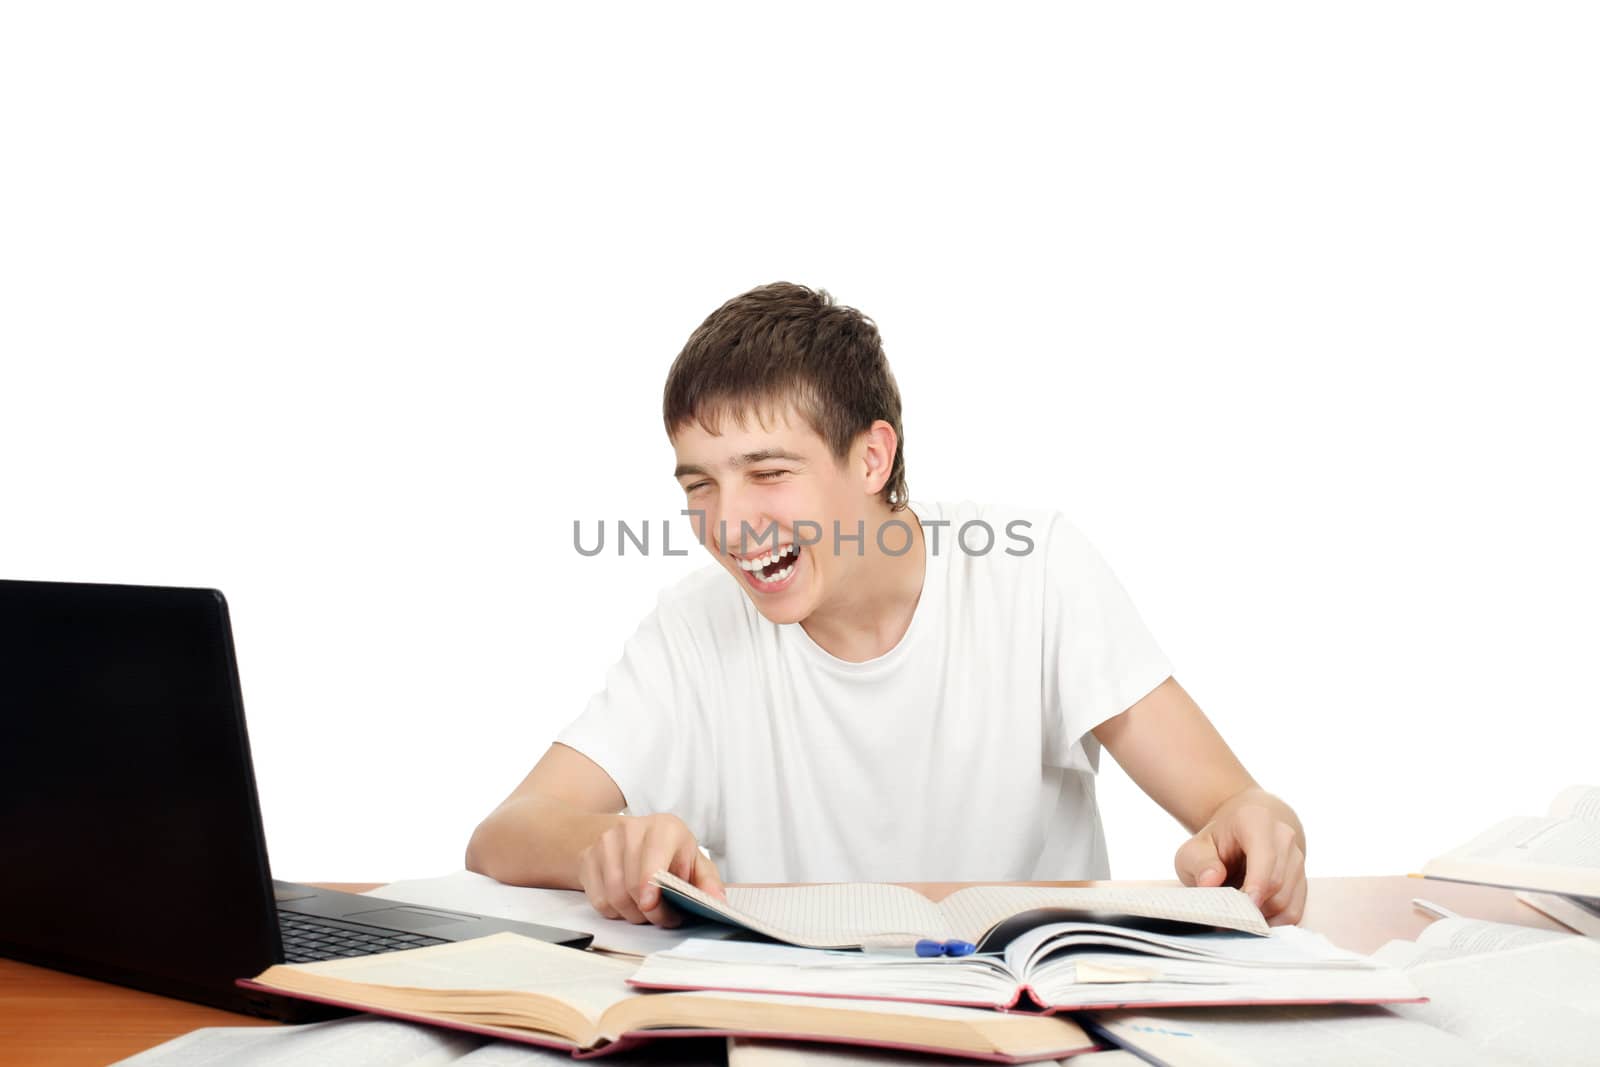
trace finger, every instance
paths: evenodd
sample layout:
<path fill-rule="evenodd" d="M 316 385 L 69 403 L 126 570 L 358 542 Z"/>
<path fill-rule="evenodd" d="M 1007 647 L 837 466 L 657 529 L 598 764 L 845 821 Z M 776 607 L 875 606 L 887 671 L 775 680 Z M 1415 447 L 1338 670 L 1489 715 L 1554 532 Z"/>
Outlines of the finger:
<path fill-rule="evenodd" d="M 1303 919 L 1308 892 L 1308 881 L 1302 876 L 1297 881 L 1286 906 L 1271 919 L 1270 923 L 1274 925 L 1298 924 Z"/>
<path fill-rule="evenodd" d="M 640 851 L 642 859 L 639 869 L 644 880 L 637 899 L 646 917 L 654 924 L 667 928 L 674 928 L 682 924 L 682 916 L 663 899 L 659 887 L 649 881 L 650 876 L 664 868 L 675 873 L 691 862 L 680 858 L 686 848 L 692 852 L 695 848 L 692 837 L 687 838 L 673 851 L 672 840 L 674 835 L 657 833 L 647 838 Z"/>
<path fill-rule="evenodd" d="M 580 862 L 579 881 L 589 902 L 596 912 L 609 919 L 616 919 L 620 916 L 605 898 L 603 878 L 597 864 L 597 849 L 591 848 L 586 850 Z"/>
<path fill-rule="evenodd" d="M 1286 897 L 1286 884 L 1292 873 L 1292 856 L 1294 849 L 1294 829 L 1286 823 L 1278 822 L 1273 831 L 1278 858 L 1275 864 L 1268 884 L 1262 887 L 1264 895 L 1269 904 L 1274 899 L 1281 896 Z"/>
<path fill-rule="evenodd" d="M 622 851 L 624 883 L 629 893 L 642 912 L 646 909 L 649 896 L 644 890 L 648 874 L 653 872 L 645 867 L 649 859 L 646 851 L 650 844 L 648 824 L 635 822 L 625 824 Z"/>
<path fill-rule="evenodd" d="M 1220 885 L 1226 878 L 1226 867 L 1210 834 L 1203 831 L 1193 837 L 1180 848 L 1175 858 L 1175 869 L 1180 881 L 1185 885 L 1207 887 Z"/>
<path fill-rule="evenodd" d="M 1289 906 L 1304 878 L 1303 854 L 1296 845 L 1291 845 L 1284 852 L 1286 869 L 1280 887 L 1266 902 L 1262 909 L 1263 915 L 1270 920 Z"/>
<path fill-rule="evenodd" d="M 1262 817 L 1243 819 L 1238 834 L 1245 858 L 1245 872 L 1241 887 L 1258 910 L 1277 887 L 1272 881 L 1272 873 L 1277 864 L 1279 851 L 1273 841 L 1273 836 L 1264 812 Z"/>
<path fill-rule="evenodd" d="M 684 880 L 693 881 L 693 857 L 698 854 L 698 848 L 691 833 L 684 829 L 671 833 L 662 833 L 659 837 L 649 862 L 643 866 L 642 872 L 645 876 L 645 892 L 649 895 L 641 898 L 641 905 L 654 906 L 661 898 L 660 888 L 648 880 L 656 871 L 664 870 Z"/>
<path fill-rule="evenodd" d="M 602 871 L 606 899 L 617 911 L 622 919 L 635 923 L 645 923 L 645 918 L 637 906 L 626 885 L 622 834 L 608 832 L 600 839 Z"/>
<path fill-rule="evenodd" d="M 715 896 L 726 900 L 726 891 L 716 865 L 697 848 L 694 858 L 694 871 L 690 880 L 702 889 Z"/>

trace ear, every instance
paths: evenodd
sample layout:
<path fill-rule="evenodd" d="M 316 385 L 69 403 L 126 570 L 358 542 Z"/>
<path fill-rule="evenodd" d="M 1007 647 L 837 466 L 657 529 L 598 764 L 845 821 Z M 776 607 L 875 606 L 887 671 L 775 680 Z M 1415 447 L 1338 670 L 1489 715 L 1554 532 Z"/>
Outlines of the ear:
<path fill-rule="evenodd" d="M 864 476 L 863 488 L 866 495 L 873 496 L 878 494 L 889 479 L 898 446 L 898 438 L 892 426 L 884 420 L 876 420 L 858 439 L 856 447 L 859 456 L 858 469 Z"/>

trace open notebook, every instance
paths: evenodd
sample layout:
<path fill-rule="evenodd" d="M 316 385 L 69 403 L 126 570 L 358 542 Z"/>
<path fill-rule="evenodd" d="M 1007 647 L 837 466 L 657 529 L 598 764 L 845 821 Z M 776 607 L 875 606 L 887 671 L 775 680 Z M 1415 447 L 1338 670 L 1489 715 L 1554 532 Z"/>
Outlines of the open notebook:
<path fill-rule="evenodd" d="M 969 941 L 987 952 L 1026 930 L 1069 914 L 1118 926 L 1127 919 L 1176 923 L 1192 927 L 1227 929 L 1265 936 L 1269 925 L 1246 895 L 1235 888 L 1139 887 L 1093 887 L 973 886 L 958 890 L 936 903 L 914 889 L 891 884 L 847 883 L 765 888 L 730 887 L 723 901 L 669 872 L 659 870 L 651 879 L 674 906 L 690 913 L 755 932 L 792 945 L 812 948 L 845 949 L 905 946 L 924 939 Z"/>
<path fill-rule="evenodd" d="M 1539 890 L 1585 897 L 1600 897 L 1600 786 L 1572 786 L 1559 793 L 1545 817 L 1515 817 L 1506 819 L 1469 842 L 1427 863 L 1420 872 L 1427 877 Z"/>
<path fill-rule="evenodd" d="M 883 1046 L 1005 1062 L 1063 1058 L 1095 1047 L 1077 1023 L 1055 1016 L 1007 1014 L 957 1007 L 735 993 L 640 993 L 626 984 L 636 965 L 508 933 L 473 940 L 372 956 L 273 967 L 240 985 L 248 988 L 589 1055 L 613 1051 L 653 1038 L 738 1035 Z"/>
<path fill-rule="evenodd" d="M 1234 932 L 1175 934 L 1089 923 L 1059 923 L 1038 927 L 1012 940 L 1001 953 L 927 959 L 912 956 L 810 949 L 762 943 L 693 940 L 647 957 L 630 982 L 642 988 L 764 991 L 825 997 L 836 996 L 950 1004 L 1005 1010 L 1078 1010 L 1134 1007 L 1262 1004 L 1387 1003 L 1422 999 L 1402 972 L 1334 947 L 1319 935 L 1293 927 L 1278 928 L 1268 938 Z"/>

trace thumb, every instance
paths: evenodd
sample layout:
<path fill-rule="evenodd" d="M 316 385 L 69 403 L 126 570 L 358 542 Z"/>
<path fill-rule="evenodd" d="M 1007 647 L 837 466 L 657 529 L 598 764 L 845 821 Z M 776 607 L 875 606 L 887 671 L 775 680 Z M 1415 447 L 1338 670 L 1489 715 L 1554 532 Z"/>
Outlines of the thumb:
<path fill-rule="evenodd" d="M 1194 836 L 1179 849 L 1175 859 L 1175 869 L 1180 881 L 1186 886 L 1213 887 L 1223 884 L 1227 876 L 1227 868 L 1219 853 L 1216 843 L 1208 832 L 1203 831 Z"/>

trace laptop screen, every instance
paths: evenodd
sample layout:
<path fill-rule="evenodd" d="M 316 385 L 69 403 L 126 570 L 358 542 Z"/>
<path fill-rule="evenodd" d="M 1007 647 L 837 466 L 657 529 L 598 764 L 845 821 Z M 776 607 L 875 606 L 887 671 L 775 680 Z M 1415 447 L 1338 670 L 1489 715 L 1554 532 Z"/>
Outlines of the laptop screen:
<path fill-rule="evenodd" d="M 270 882 L 225 601 L 210 590 L 0 581 L 0 955 L 227 1006 L 240 1002 L 233 980 L 256 974 L 280 955 Z"/>

